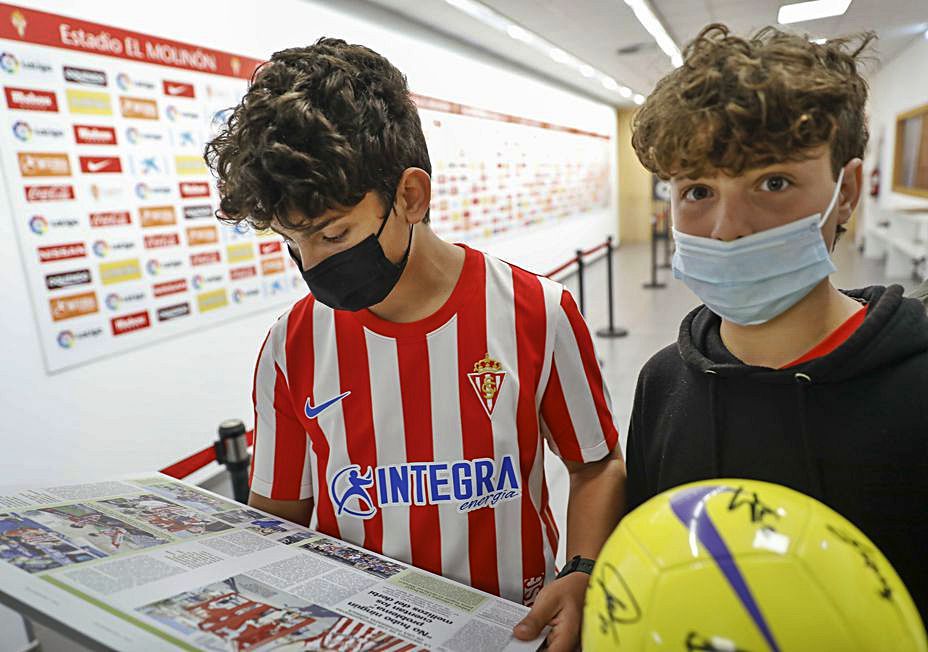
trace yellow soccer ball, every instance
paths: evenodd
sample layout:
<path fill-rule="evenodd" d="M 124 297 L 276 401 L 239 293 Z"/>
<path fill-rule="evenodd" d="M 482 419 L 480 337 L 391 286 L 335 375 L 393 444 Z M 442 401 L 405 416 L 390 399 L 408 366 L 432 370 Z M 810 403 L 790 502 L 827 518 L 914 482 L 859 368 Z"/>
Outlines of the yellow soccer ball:
<path fill-rule="evenodd" d="M 582 637 L 584 651 L 625 650 L 667 650 L 691 652 L 877 652 L 925 652 L 928 646 L 922 621 L 902 581 L 874 544 L 845 518 L 815 500 L 785 487 L 758 481 L 724 479 L 687 484 L 661 493 L 629 514 L 606 542 L 594 569 L 586 596 Z"/>

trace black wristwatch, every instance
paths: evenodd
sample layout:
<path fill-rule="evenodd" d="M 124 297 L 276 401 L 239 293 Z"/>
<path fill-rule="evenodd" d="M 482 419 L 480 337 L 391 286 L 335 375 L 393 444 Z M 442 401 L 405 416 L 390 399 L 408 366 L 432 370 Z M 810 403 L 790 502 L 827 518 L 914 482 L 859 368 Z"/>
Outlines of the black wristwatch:
<path fill-rule="evenodd" d="M 560 572 L 557 575 L 557 580 L 574 572 L 580 571 L 592 576 L 595 560 L 587 559 L 578 555 L 570 559 Z"/>

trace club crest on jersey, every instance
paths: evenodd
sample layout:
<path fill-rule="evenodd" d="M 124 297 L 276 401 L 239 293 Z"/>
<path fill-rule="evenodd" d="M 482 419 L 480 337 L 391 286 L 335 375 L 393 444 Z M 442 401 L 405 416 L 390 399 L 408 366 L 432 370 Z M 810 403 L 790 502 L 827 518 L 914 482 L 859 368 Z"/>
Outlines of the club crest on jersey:
<path fill-rule="evenodd" d="M 487 353 L 484 358 L 475 363 L 473 372 L 467 374 L 470 383 L 477 394 L 478 398 L 488 417 L 492 418 L 492 414 L 496 406 L 500 390 L 506 374 L 502 369 L 501 363 L 494 359 Z"/>
<path fill-rule="evenodd" d="M 449 503 L 457 503 L 458 512 L 468 512 L 486 507 L 495 507 L 502 502 L 518 499 L 521 495 L 520 480 L 513 457 L 507 454 L 499 460 L 488 458 L 450 462 L 426 462 L 368 467 L 363 474 L 359 465 L 353 464 L 340 468 L 329 481 L 329 492 L 337 516 L 345 515 L 366 519 L 376 515 L 377 508 Z"/>

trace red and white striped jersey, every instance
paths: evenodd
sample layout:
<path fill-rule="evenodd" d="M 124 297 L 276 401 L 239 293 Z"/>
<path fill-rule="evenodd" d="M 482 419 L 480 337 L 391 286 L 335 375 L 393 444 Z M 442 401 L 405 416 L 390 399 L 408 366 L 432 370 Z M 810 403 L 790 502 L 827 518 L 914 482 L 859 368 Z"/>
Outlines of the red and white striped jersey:
<path fill-rule="evenodd" d="M 274 324 L 260 353 L 255 374 L 255 444 L 250 488 L 257 494 L 279 500 L 314 499 L 311 528 L 520 603 L 531 604 L 544 583 L 553 579 L 558 534 L 550 508 L 544 471 L 542 436 L 565 461 L 590 462 L 602 459 L 618 444 L 618 432 L 589 331 L 570 294 L 559 284 L 465 247 L 465 264 L 452 294 L 438 312 L 418 322 L 400 324 L 383 320 L 366 310 L 351 312 L 334 310 L 307 296 Z"/>

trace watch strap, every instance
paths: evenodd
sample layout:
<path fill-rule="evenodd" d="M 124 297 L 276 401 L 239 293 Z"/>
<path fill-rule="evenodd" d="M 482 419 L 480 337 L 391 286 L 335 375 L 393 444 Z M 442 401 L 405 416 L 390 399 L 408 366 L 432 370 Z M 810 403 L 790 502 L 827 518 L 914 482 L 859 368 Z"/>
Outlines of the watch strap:
<path fill-rule="evenodd" d="M 568 562 L 557 575 L 558 579 L 575 572 L 583 572 L 591 576 L 595 564 L 595 560 L 584 558 L 578 555 L 571 558 Z"/>

